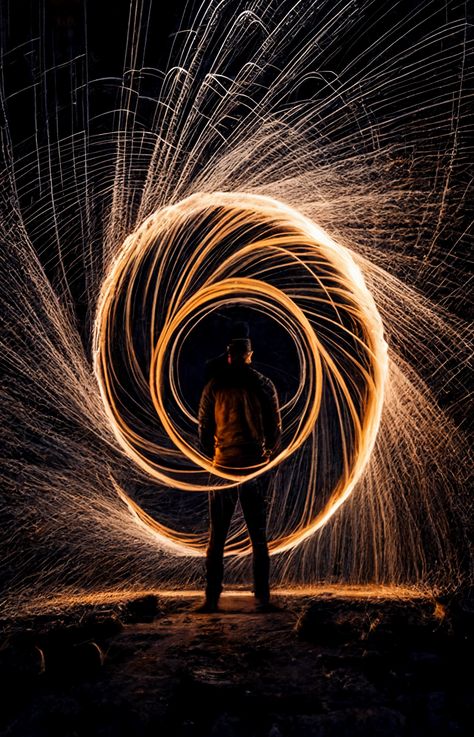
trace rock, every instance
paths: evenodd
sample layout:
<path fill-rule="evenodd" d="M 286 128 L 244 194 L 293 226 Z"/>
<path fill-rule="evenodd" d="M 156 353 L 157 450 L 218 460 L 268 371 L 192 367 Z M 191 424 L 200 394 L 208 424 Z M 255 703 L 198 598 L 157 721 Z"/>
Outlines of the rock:
<path fill-rule="evenodd" d="M 12 678 L 22 680 L 26 678 L 34 678 L 42 674 L 45 670 L 45 659 L 43 650 L 32 642 L 23 643 L 5 644 L 0 650 L 0 674 L 3 682 L 7 681 Z"/>
<path fill-rule="evenodd" d="M 49 641 L 46 646 L 45 653 L 45 665 L 47 674 L 57 678 L 72 680 L 91 677 L 99 671 L 104 662 L 105 656 L 103 650 L 94 640 L 77 643 L 57 638 Z"/>
<path fill-rule="evenodd" d="M 448 630 L 446 624 L 436 611 L 436 603 L 429 599 L 391 600 L 369 600 L 362 602 L 348 602 L 342 598 L 322 596 L 309 603 L 296 624 L 296 631 L 300 637 L 315 643 L 328 646 L 362 642 L 368 647 L 383 649 L 405 651 L 412 649 L 424 649 L 429 650 L 432 645 L 438 645 L 446 639 Z"/>
<path fill-rule="evenodd" d="M 109 639 L 120 633 L 123 629 L 123 624 L 117 615 L 113 614 L 112 615 L 102 616 L 99 614 L 90 614 L 83 622 L 81 627 L 83 636 L 79 639 L 93 639 L 99 641 Z"/>
<path fill-rule="evenodd" d="M 147 595 L 142 597 L 132 600 L 126 604 L 122 612 L 122 617 L 125 622 L 132 623 L 143 623 L 152 622 L 159 612 L 158 601 L 157 597 L 153 595 Z"/>
<path fill-rule="evenodd" d="M 117 634 L 123 629 L 123 625 L 117 616 L 110 616 L 103 618 L 93 614 L 83 619 L 79 624 L 69 624 L 59 623 L 42 632 L 40 636 L 40 644 L 50 650 L 59 650 L 63 648 L 69 648 L 82 642 L 91 641 L 100 641 L 109 639 Z"/>
<path fill-rule="evenodd" d="M 332 645 L 360 639 L 364 626 L 365 617 L 351 611 L 345 611 L 342 605 L 338 607 L 333 598 L 322 597 L 309 604 L 299 617 L 295 629 L 300 637 L 315 643 Z"/>
<path fill-rule="evenodd" d="M 104 653 L 96 642 L 91 641 L 76 645 L 72 649 L 71 657 L 72 665 L 76 675 L 86 677 L 98 672 L 104 663 L 105 657 Z"/>

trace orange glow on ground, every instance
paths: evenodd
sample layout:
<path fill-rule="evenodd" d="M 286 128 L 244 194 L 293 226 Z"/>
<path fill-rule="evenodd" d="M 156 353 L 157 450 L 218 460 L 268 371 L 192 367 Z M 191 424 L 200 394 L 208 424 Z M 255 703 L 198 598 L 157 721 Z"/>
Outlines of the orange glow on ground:
<path fill-rule="evenodd" d="M 91 593 L 67 593 L 49 598 L 42 597 L 30 601 L 19 607 L 18 616 L 64 612 L 75 607 L 112 605 L 133 600 L 144 596 L 153 595 L 159 598 L 182 600 L 191 600 L 203 597 L 203 591 L 198 589 L 177 590 L 143 589 L 125 589 L 118 591 L 99 591 Z M 278 587 L 272 590 L 272 597 L 288 597 L 293 599 L 312 598 L 330 596 L 352 600 L 369 599 L 390 600 L 414 600 L 433 599 L 434 593 L 427 589 L 412 587 L 369 584 L 365 585 L 323 585 L 317 586 Z M 223 592 L 222 598 L 254 598 L 247 588 L 235 588 Z"/>

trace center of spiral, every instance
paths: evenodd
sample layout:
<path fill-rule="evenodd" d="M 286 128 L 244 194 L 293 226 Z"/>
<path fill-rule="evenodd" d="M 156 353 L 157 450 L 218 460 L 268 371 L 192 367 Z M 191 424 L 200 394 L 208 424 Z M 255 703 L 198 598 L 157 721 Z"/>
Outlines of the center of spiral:
<path fill-rule="evenodd" d="M 102 288 L 95 324 L 95 369 L 104 406 L 116 438 L 126 454 L 162 488 L 198 491 L 236 487 L 244 477 L 215 466 L 198 448 L 196 407 L 188 402 L 177 368 L 179 351 L 192 330 L 213 311 L 238 303 L 272 320 L 292 338 L 298 358 L 297 390 L 282 403 L 283 440 L 280 452 L 264 468 L 250 469 L 244 481 L 273 469 L 269 538 L 272 553 L 293 547 L 320 528 L 352 492 L 370 456 L 379 425 L 388 357 L 379 314 L 351 253 L 298 212 L 270 198 L 234 193 L 196 194 L 177 204 L 156 212 L 126 240 L 111 267 Z M 161 522 L 159 508 L 149 515 L 125 488 L 116 486 L 119 494 L 138 517 L 178 553 L 203 554 L 204 536 L 193 530 L 191 509 L 185 522 Z M 228 552 L 246 554 L 250 547 L 241 529 L 231 535 Z"/>

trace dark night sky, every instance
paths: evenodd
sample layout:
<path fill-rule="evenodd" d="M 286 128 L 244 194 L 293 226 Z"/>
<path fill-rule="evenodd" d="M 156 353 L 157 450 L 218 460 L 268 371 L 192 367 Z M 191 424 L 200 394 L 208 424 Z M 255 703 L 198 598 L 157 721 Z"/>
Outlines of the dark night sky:
<path fill-rule="evenodd" d="M 125 54 L 131 3 L 127 0 L 0 0 L 1 45 L 4 55 L 3 82 L 6 95 L 16 94 L 8 101 L 7 112 L 14 144 L 25 141 L 24 150 L 46 139 L 46 126 L 38 125 L 36 142 L 31 138 L 35 133 L 35 119 L 48 120 L 51 135 L 65 135 L 84 126 L 84 100 L 75 90 L 88 84 L 88 113 L 95 130 L 110 130 L 111 118 L 100 114 L 117 107 L 119 80 L 126 65 Z M 428 6 L 426 18 L 419 28 L 404 28 L 401 43 L 405 48 L 419 41 L 420 36 L 438 28 L 441 23 L 466 18 L 469 6 L 463 2 L 455 3 L 447 10 L 445 0 L 437 0 L 427 4 L 425 0 L 402 0 L 396 3 L 359 1 L 351 4 L 351 10 L 357 7 L 360 18 L 354 32 L 341 38 L 337 55 L 328 62 L 326 71 L 337 73 L 386 31 L 418 7 Z M 137 66 L 167 69 L 173 42 L 179 43 L 179 27 L 187 28 L 194 13 L 199 7 L 199 2 L 150 3 L 137 0 L 135 5 L 143 10 L 142 27 L 148 23 L 148 37 L 146 45 L 140 44 Z M 467 186 L 470 180 L 470 169 L 464 160 L 455 163 L 453 178 Z M 469 93 L 469 70 L 465 70 L 465 95 Z M 311 91 L 304 86 L 298 87 L 298 96 L 304 96 Z M 396 112 L 399 102 L 395 100 L 385 114 Z M 46 81 L 47 93 L 32 92 Z M 387 50 L 387 62 L 397 50 L 396 45 Z M 236 3 L 229 3 L 229 14 L 235 11 Z M 455 311 L 457 306 L 454 302 L 450 307 Z M 149 89 L 151 96 L 157 90 Z M 101 79 L 100 85 L 92 82 Z M 466 214 L 465 225 L 470 220 Z"/>
<path fill-rule="evenodd" d="M 1 42 L 3 51 L 7 53 L 4 64 L 4 81 L 7 91 L 17 91 L 37 82 L 42 70 L 56 67 L 54 92 L 56 104 L 55 113 L 64 106 L 70 114 L 71 86 L 80 82 L 80 63 L 71 63 L 86 52 L 89 80 L 111 77 L 119 78 L 123 70 L 131 1 L 126 0 L 0 0 Z M 171 48 L 179 28 L 189 28 L 189 20 L 200 4 L 194 0 L 188 3 L 180 2 L 169 4 L 136 0 L 137 7 L 143 5 L 142 26 L 148 24 L 148 42 L 140 47 L 139 61 L 146 67 L 167 68 Z M 350 37 L 342 38 L 337 58 L 331 60 L 327 67 L 336 73 L 387 30 L 417 8 L 427 5 L 426 0 L 401 0 L 396 3 L 381 2 L 375 3 L 360 0 L 354 4 L 360 11 L 361 23 Z M 430 12 L 420 29 L 413 28 L 411 38 L 404 27 L 403 46 L 417 41 L 420 35 L 439 27 L 441 22 L 465 18 L 468 11 L 465 2 L 460 2 L 447 9 L 444 0 L 429 3 Z M 31 132 L 32 118 L 30 114 L 28 96 L 25 91 L 10 107 L 9 118 L 14 124 L 16 141 Z M 100 99 L 91 98 L 92 110 L 100 108 Z M 387 51 L 387 62 L 395 52 L 392 48 Z M 235 10 L 236 3 L 229 3 L 229 14 Z"/>
<path fill-rule="evenodd" d="M 88 102 L 89 112 L 94 121 L 94 131 L 110 130 L 111 118 L 100 114 L 115 108 L 118 98 L 119 80 L 123 71 L 131 0 L 1 0 L 1 42 L 4 55 L 3 81 L 6 94 L 17 93 L 9 100 L 7 112 L 13 142 L 21 153 L 46 140 L 47 126 L 40 126 L 35 138 L 35 114 L 42 120 L 47 120 L 52 136 L 65 135 L 72 130 L 80 130 L 84 120 L 83 98 L 75 97 L 75 89 L 83 84 L 89 83 Z M 197 2 L 162 3 L 154 1 L 150 10 L 148 40 L 139 57 L 139 65 L 163 69 L 167 68 L 170 51 L 186 7 L 186 17 L 182 27 L 190 26 L 188 20 L 199 6 Z M 401 0 L 386 14 L 387 3 L 374 3 L 372 10 L 365 1 L 355 3 L 365 19 L 357 34 L 342 40 L 340 56 L 331 62 L 331 70 L 336 72 L 352 59 L 386 28 L 393 25 L 416 7 L 423 6 L 426 0 Z M 432 25 L 437 28 L 439 21 L 465 17 L 467 7 L 461 2 L 446 11 L 446 2 L 433 3 Z M 449 286 L 439 286 L 439 295 L 453 312 L 465 317 L 467 306 L 457 293 L 454 299 L 449 299 Z M 462 182 L 470 179 L 464 163 L 452 173 Z M 33 93 L 34 87 L 46 78 L 48 90 L 44 97 Z M 257 340 L 271 327 L 263 323 L 255 327 Z M 78 315 L 86 314 L 86 308 L 78 297 Z M 82 280 L 77 276 L 77 295 L 83 292 Z M 415 42 L 418 31 L 413 30 L 413 39 L 405 38 L 402 43 Z M 227 323 L 225 319 L 213 327 L 217 332 Z M 462 217 L 467 228 L 471 216 L 466 212 Z M 143 19 L 147 21 L 148 3 L 144 2 Z M 460 247 L 459 253 L 463 258 L 467 251 L 468 245 Z M 97 85 L 90 83 L 93 79 L 107 80 Z M 458 267 L 467 271 L 468 267 L 461 261 Z M 463 226 L 461 221 L 457 226 L 460 231 Z M 305 89 L 301 88 L 299 94 L 305 94 Z M 47 247 L 44 261 L 48 261 Z M 388 60 L 393 50 L 386 53 Z"/>

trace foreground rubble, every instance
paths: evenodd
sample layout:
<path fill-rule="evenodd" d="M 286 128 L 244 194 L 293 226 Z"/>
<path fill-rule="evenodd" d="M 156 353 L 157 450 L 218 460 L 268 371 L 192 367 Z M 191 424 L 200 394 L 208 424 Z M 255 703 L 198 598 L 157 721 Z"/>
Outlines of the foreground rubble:
<path fill-rule="evenodd" d="M 143 597 L 114 605 L 73 610 L 65 617 L 37 617 L 20 623 L 4 622 L 0 661 L 0 675 L 4 684 L 0 721 L 0 735 L 7 737 L 149 737 L 158 735 L 184 737 L 364 737 L 373 735 L 418 737 L 422 735 L 445 737 L 467 735 L 473 722 L 471 681 L 466 678 L 472 656 L 472 614 L 468 608 L 428 598 L 409 599 L 355 598 L 327 594 L 316 597 L 276 595 L 279 611 L 257 614 L 250 596 L 236 595 L 222 598 L 222 611 L 212 615 L 194 613 L 197 598 Z"/>

